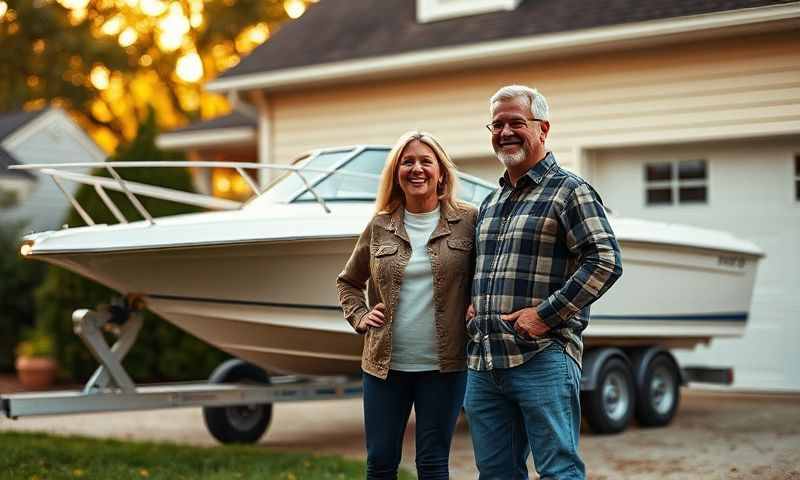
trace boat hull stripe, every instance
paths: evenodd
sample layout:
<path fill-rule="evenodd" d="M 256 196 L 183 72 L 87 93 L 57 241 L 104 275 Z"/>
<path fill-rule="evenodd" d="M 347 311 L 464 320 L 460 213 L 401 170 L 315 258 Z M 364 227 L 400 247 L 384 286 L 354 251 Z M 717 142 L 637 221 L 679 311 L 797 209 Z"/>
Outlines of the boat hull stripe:
<path fill-rule="evenodd" d="M 723 321 L 746 322 L 749 315 L 745 312 L 734 312 L 732 313 L 708 314 L 661 315 L 590 315 L 590 320 L 629 320 L 664 321 Z"/>
<path fill-rule="evenodd" d="M 341 311 L 340 306 L 305 304 L 268 302 L 220 299 L 192 297 L 168 295 L 152 294 L 146 294 L 145 296 L 150 298 L 168 300 L 174 300 L 223 304 L 246 305 L 251 305 L 268 307 L 306 309 Z"/>
<path fill-rule="evenodd" d="M 733 312 L 731 313 L 702 314 L 664 315 L 616 315 L 594 314 L 590 316 L 590 320 L 625 320 L 630 321 L 634 320 L 659 321 L 723 321 L 746 322 L 748 318 L 748 312 Z M 335 311 L 342 311 L 339 306 L 307 304 L 249 301 L 179 296 L 155 294 L 148 294 L 147 297 L 158 299 L 200 302 L 222 304 L 247 305 L 282 308 L 309 309 Z"/>

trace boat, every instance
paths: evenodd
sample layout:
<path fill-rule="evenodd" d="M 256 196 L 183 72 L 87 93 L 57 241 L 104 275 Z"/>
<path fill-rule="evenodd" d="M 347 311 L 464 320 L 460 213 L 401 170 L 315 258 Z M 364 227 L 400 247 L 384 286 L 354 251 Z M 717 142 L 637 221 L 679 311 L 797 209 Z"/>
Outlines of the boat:
<path fill-rule="evenodd" d="M 65 268 L 139 300 L 159 316 L 209 344 L 272 373 L 303 375 L 350 375 L 359 372 L 362 340 L 344 320 L 338 304 L 335 281 L 373 212 L 378 180 L 389 146 L 352 146 L 314 150 L 287 166 L 217 162 L 111 162 L 100 165 L 112 172 L 112 179 L 68 172 L 70 168 L 98 165 L 81 163 L 19 166 L 39 170 L 58 181 L 69 180 L 93 185 L 112 211 L 117 209 L 104 193 L 105 189 L 122 190 L 135 205 L 140 194 L 204 205 L 219 211 L 155 218 L 140 209 L 145 220 L 129 222 L 119 214 L 120 223 L 96 225 L 73 197 L 69 199 L 89 225 L 31 234 L 22 239 L 22 255 Z M 668 348 L 691 348 L 714 338 L 742 336 L 748 317 L 757 265 L 764 253 L 753 243 L 719 231 L 619 217 L 608 216 L 621 246 L 625 273 L 614 287 L 594 305 L 585 338 L 587 346 L 633 346 L 662 345 Z M 120 179 L 117 168 L 178 166 L 236 168 L 256 193 L 244 204 L 191 194 L 167 192 Z M 496 187 L 475 177 L 460 173 L 459 198 L 477 204 Z M 253 168 L 286 170 L 283 175 L 261 191 L 244 170 Z"/>

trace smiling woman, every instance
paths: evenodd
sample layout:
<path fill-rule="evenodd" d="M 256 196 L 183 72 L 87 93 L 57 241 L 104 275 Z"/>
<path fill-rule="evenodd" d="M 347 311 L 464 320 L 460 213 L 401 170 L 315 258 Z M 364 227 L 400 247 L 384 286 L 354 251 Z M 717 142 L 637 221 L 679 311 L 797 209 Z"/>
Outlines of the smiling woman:
<path fill-rule="evenodd" d="M 339 300 L 347 320 L 356 331 L 365 335 L 362 359 L 365 427 L 368 458 L 367 478 L 395 478 L 402 453 L 402 440 L 411 409 L 416 410 L 417 464 L 419 478 L 447 478 L 449 450 L 455 425 L 463 400 L 466 381 L 464 345 L 466 308 L 468 301 L 471 268 L 475 208 L 455 199 L 455 167 L 442 147 L 430 134 L 412 131 L 401 136 L 387 156 L 378 191 L 375 215 L 361 235 L 344 269 L 337 279 Z M 363 292 L 369 287 L 369 299 Z"/>

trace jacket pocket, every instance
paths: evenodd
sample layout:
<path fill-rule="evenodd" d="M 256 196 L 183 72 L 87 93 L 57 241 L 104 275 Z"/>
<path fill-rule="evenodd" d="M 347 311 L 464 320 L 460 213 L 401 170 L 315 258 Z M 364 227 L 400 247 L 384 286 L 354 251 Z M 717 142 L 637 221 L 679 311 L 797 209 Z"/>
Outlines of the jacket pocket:
<path fill-rule="evenodd" d="M 375 257 L 383 257 L 396 254 L 398 250 L 398 245 L 379 245 L 375 252 Z"/>
<path fill-rule="evenodd" d="M 473 241 L 470 239 L 458 239 L 452 238 L 447 240 L 447 245 L 452 249 L 458 250 L 466 252 L 471 252 L 473 248 Z"/>

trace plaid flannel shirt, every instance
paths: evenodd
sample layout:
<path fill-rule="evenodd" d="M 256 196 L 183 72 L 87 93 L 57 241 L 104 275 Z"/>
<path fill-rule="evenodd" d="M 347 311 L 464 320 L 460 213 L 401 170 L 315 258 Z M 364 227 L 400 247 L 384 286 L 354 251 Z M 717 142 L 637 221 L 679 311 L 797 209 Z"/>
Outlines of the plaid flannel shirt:
<path fill-rule="evenodd" d="M 564 346 L 568 354 L 581 364 L 583 350 L 582 333 L 588 325 L 589 305 L 601 296 L 622 274 L 620 251 L 598 194 L 586 181 L 560 167 L 551 152 L 534 166 L 513 187 L 505 176 L 500 179 L 500 188 L 483 200 L 476 222 L 476 269 L 472 286 L 472 300 L 477 315 L 467 325 L 468 343 L 467 348 L 469 369 L 480 370 L 515 367 L 522 364 L 555 341 Z M 500 316 L 534 305 L 540 317 L 551 329 L 543 337 L 525 338 L 516 333 L 511 323 L 501 320 Z"/>

